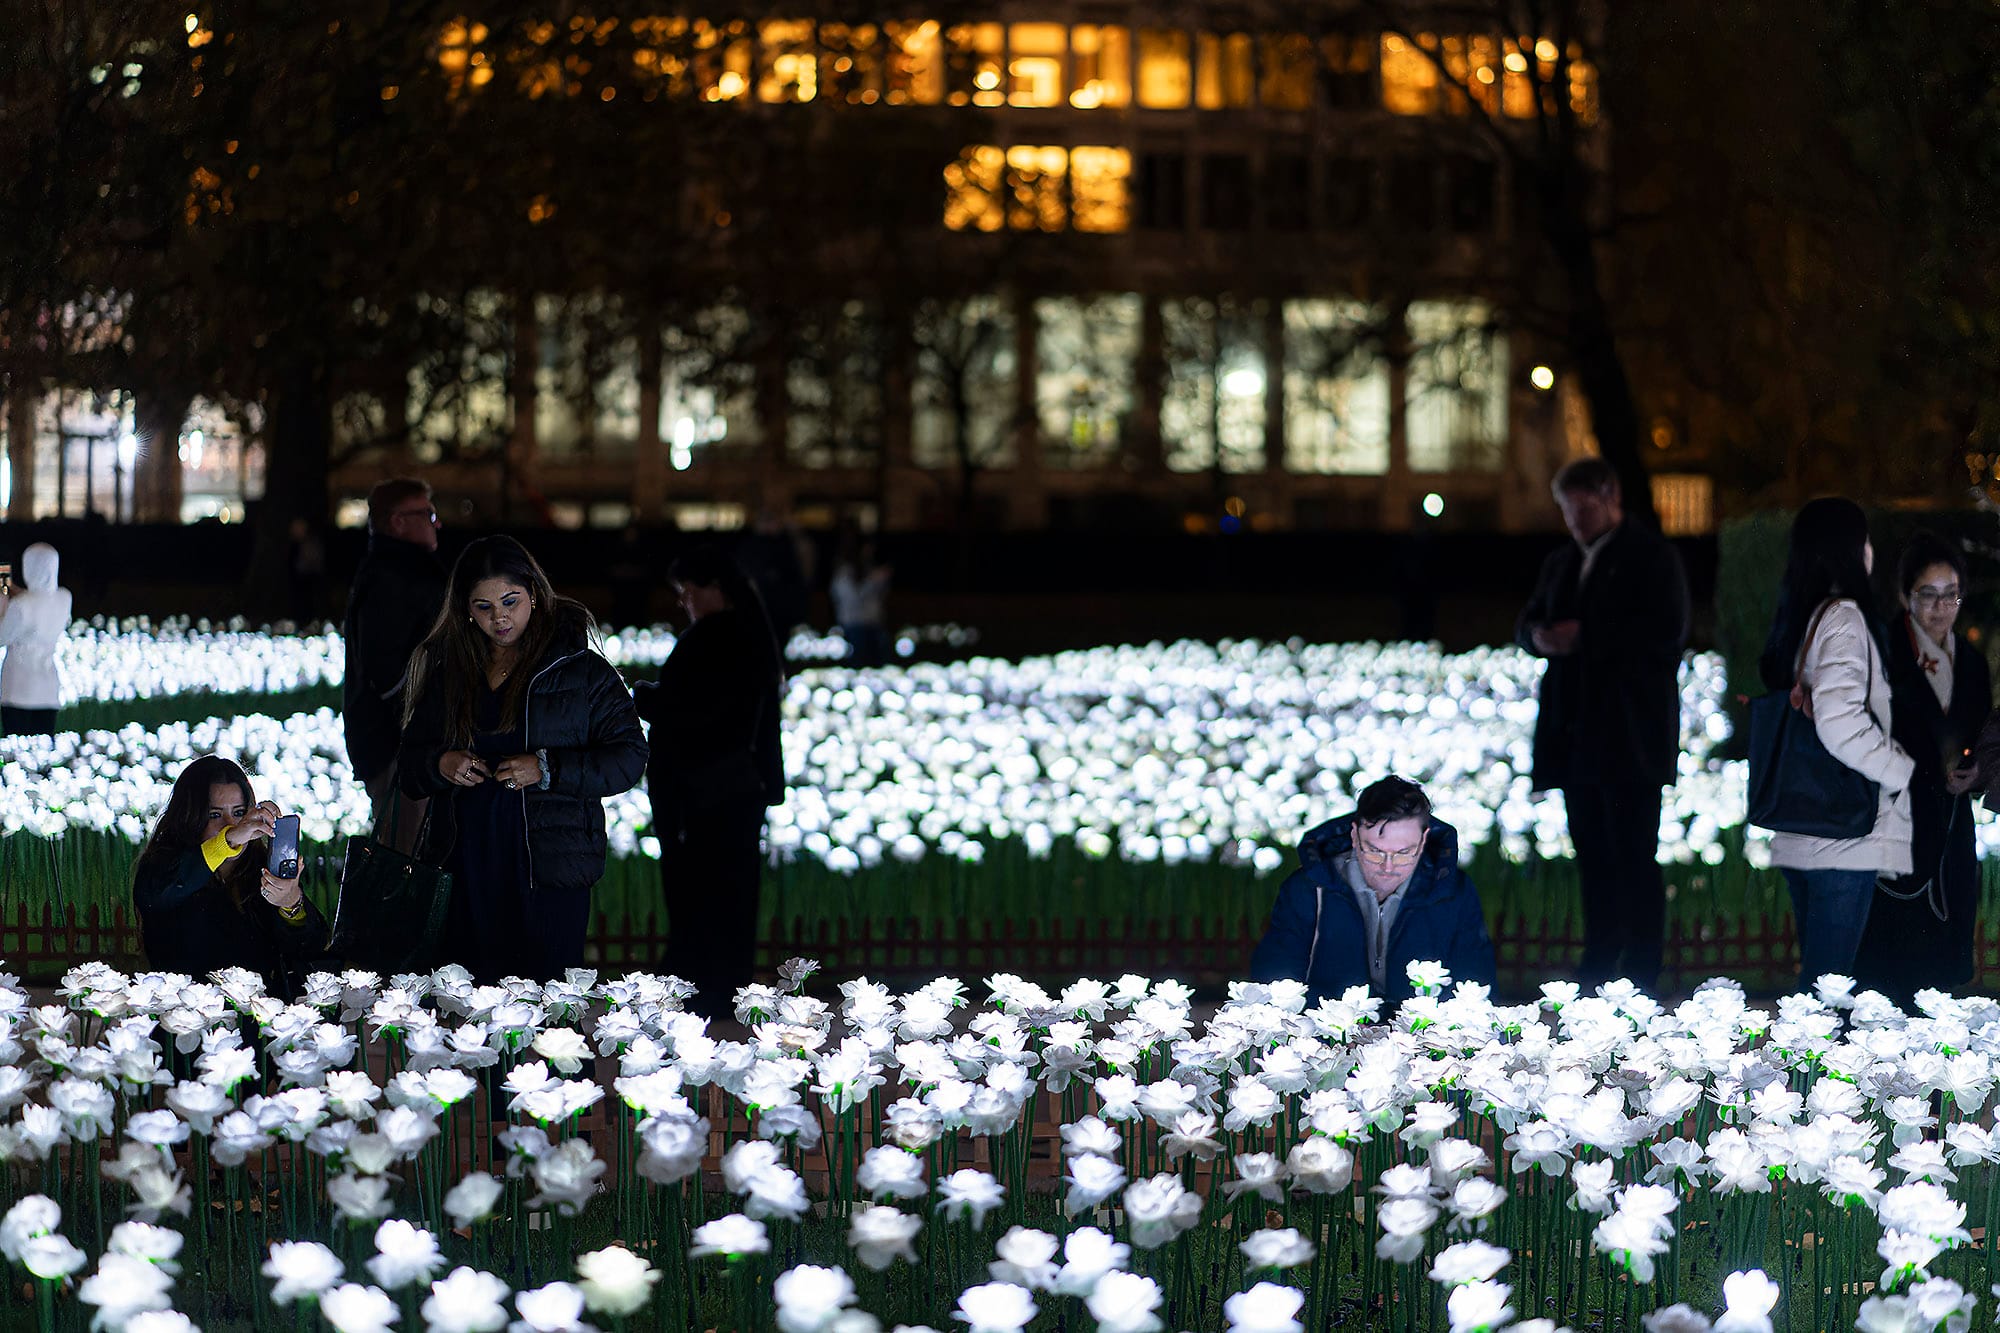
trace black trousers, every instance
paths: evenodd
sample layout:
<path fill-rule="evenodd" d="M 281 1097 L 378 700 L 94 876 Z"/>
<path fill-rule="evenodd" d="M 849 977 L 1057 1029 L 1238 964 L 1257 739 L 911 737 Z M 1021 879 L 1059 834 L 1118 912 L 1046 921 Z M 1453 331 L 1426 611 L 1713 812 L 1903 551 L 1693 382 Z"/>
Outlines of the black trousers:
<path fill-rule="evenodd" d="M 56 734 L 57 709 L 33 709 L 8 706 L 0 706 L 0 735 L 41 735 L 52 736 Z"/>
<path fill-rule="evenodd" d="M 766 813 L 760 799 L 733 801 L 699 813 L 657 812 L 663 894 L 669 917 L 668 941 L 661 963 L 662 970 L 694 984 L 698 991 L 688 1008 L 711 1018 L 733 1015 L 735 991 L 753 980 L 759 913 L 762 862 L 761 841 Z"/>
<path fill-rule="evenodd" d="M 1623 976 L 1650 992 L 1656 986 L 1663 956 L 1665 905 L 1664 882 L 1657 858 L 1662 789 L 1653 785 L 1628 783 L 1577 784 L 1565 789 L 1565 803 L 1581 888 L 1586 940 L 1577 979 L 1587 989 Z"/>

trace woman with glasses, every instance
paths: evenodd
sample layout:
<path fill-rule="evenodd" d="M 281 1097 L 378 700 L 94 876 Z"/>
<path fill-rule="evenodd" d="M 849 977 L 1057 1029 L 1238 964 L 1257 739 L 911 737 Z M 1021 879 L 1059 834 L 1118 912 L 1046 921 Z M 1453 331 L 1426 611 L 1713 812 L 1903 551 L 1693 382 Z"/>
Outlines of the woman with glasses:
<path fill-rule="evenodd" d="M 1884 876 L 1874 900 L 1856 967 L 1857 980 L 1908 1006 L 1918 988 L 1954 989 L 1970 981 L 1979 881 L 1970 793 L 1982 780 L 1974 755 L 1975 740 L 1992 707 L 1991 676 L 1982 654 L 1955 629 L 1967 582 L 1966 556 L 1952 544 L 1927 531 L 1912 538 L 1899 563 L 1897 586 L 1902 613 L 1888 628 L 1888 660 L 1893 736 L 1916 763 L 1910 786 L 1913 868 L 1907 876 Z"/>

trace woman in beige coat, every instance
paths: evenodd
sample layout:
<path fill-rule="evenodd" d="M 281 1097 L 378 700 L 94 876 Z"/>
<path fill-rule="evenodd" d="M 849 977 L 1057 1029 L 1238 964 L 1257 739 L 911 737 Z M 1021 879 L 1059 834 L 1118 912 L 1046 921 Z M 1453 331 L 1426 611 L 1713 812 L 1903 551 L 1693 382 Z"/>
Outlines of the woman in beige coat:
<path fill-rule="evenodd" d="M 1863 511 L 1849 499 L 1832 497 L 1809 502 L 1795 518 L 1776 618 L 1760 664 L 1765 686 L 1776 691 L 1800 685 L 1818 737 L 1834 759 L 1879 785 L 1873 828 L 1856 838 L 1838 839 L 1787 833 L 1772 834 L 1772 862 L 1783 870 L 1792 898 L 1801 956 L 1800 989 L 1807 989 L 1824 973 L 1851 976 L 1879 877 L 1910 871 L 1912 826 L 1908 790 L 1915 765 L 1891 736 L 1891 696 L 1881 627 L 1873 611 L 1869 577 L 1874 556 Z"/>

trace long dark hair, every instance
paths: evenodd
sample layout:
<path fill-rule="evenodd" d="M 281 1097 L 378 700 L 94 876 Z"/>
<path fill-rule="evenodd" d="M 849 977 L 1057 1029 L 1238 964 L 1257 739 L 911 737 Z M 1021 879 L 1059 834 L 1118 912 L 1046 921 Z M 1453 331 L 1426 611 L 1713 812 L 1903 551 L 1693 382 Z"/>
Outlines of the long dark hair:
<path fill-rule="evenodd" d="M 413 656 L 403 706 L 406 727 L 433 674 L 442 680 L 446 745 L 458 749 L 470 744 L 474 735 L 476 699 L 491 661 L 492 641 L 472 623 L 469 607 L 473 588 L 487 579 L 500 579 L 528 590 L 533 608 L 519 647 L 519 668 L 509 674 L 501 701 L 501 726 L 512 727 L 518 720 L 534 670 L 560 641 L 582 637 L 587 644 L 595 642 L 596 624 L 590 612 L 580 602 L 557 594 L 537 561 L 518 541 L 504 535 L 477 539 L 463 550 L 452 568 L 446 597 L 434 626 Z"/>
<path fill-rule="evenodd" d="M 221 783 L 240 786 L 246 807 L 254 807 L 257 799 L 248 775 L 237 762 L 214 754 L 194 759 L 177 775 L 166 807 L 140 852 L 135 865 L 135 877 L 148 873 L 161 863 L 176 860 L 200 845 L 208 811 L 210 788 Z M 216 872 L 240 912 L 260 877 L 261 857 L 241 853 Z"/>
<path fill-rule="evenodd" d="M 731 609 L 746 617 L 752 624 L 752 635 L 761 644 L 769 644 L 772 667 L 782 676 L 783 658 L 764 600 L 754 583 L 731 554 L 714 544 L 701 544 L 678 556 L 669 567 L 668 579 L 676 585 L 714 588 L 721 592 Z"/>
<path fill-rule="evenodd" d="M 1869 540 L 1866 515 L 1857 503 L 1843 497 L 1825 497 L 1808 502 L 1795 517 L 1774 621 L 1760 661 L 1760 673 L 1767 689 L 1789 689 L 1794 682 L 1797 658 L 1815 613 L 1829 599 L 1855 600 L 1879 646 L 1884 633 L 1878 619 L 1864 552 Z"/>

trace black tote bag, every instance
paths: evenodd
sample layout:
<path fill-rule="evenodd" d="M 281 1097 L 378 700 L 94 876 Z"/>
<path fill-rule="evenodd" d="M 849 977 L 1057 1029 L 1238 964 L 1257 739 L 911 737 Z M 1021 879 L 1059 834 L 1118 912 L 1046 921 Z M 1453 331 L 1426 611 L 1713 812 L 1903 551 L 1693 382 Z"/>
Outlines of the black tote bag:
<path fill-rule="evenodd" d="M 1831 839 L 1854 839 L 1871 832 L 1877 816 L 1880 786 L 1828 753 L 1805 709 L 1796 671 L 1792 690 L 1771 692 L 1750 701 L 1748 723 L 1749 760 L 1748 823 L 1773 831 Z M 1824 614 L 1823 608 L 1805 642 L 1809 645 Z M 1807 647 L 1802 645 L 1799 656 L 1801 664 Z"/>
<path fill-rule="evenodd" d="M 348 840 L 329 952 L 349 965 L 389 975 L 429 968 L 452 897 L 452 875 L 395 849 L 395 818 L 387 842 L 371 837 L 355 837 Z"/>

